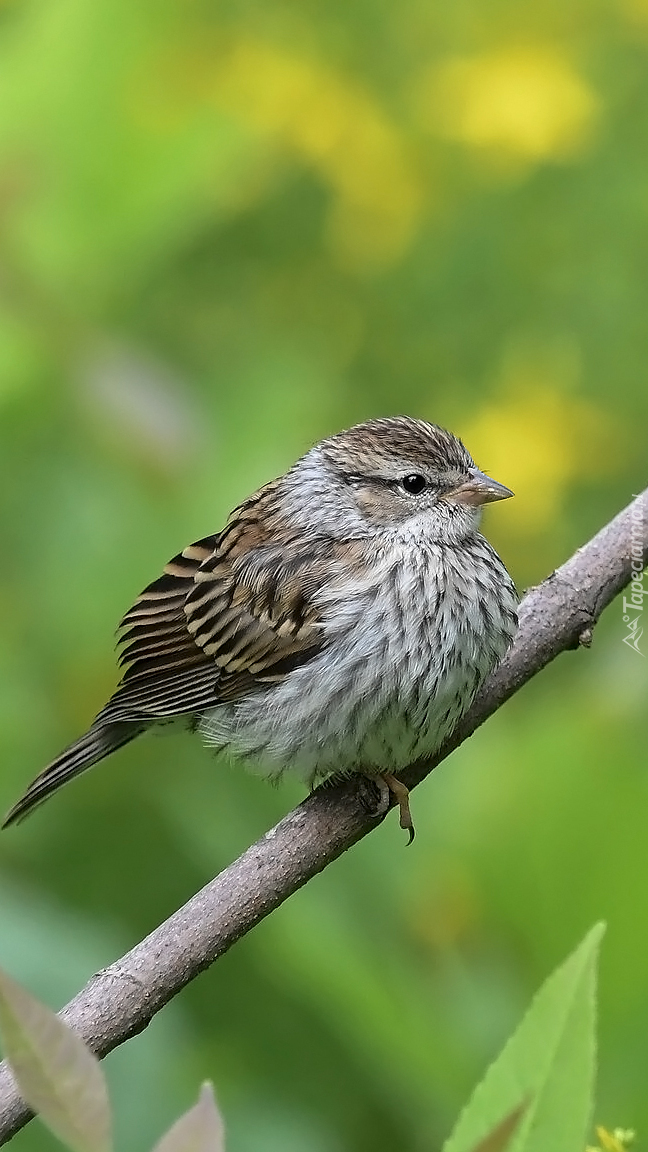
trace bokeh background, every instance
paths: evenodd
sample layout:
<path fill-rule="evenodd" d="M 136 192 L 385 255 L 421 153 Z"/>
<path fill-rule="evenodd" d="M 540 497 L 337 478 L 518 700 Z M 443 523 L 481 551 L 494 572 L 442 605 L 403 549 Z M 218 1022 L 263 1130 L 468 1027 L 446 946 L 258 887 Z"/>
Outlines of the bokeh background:
<path fill-rule="evenodd" d="M 41 766 L 84 728 L 117 682 L 111 642 L 116 621 L 138 592 L 184 544 L 218 528 L 231 507 L 324 435 L 367 417 L 405 412 L 446 424 L 462 435 L 481 466 L 517 491 L 517 499 L 488 511 L 486 529 L 522 589 L 544 577 L 646 484 L 648 471 L 648 1 L 640 0 L 491 1 L 233 0 L 5 0 L 0 11 L 0 720 L 2 808 L 7 807 Z M 466 1096 L 519 1018 L 537 985 L 597 918 L 608 920 L 601 975 L 599 1122 L 636 1127 L 648 1148 L 647 636 L 642 655 L 625 646 L 621 604 L 606 611 L 590 652 L 564 654 L 433 775 L 415 796 L 418 839 L 408 852 L 393 816 L 187 989 L 142 1035 L 106 1061 L 116 1104 L 119 1148 L 145 1150 L 211 1077 L 229 1125 L 229 1152 L 426 1152 L 439 1148 Z M 300 799 L 300 786 L 289 781 L 277 788 L 218 764 L 195 738 L 176 732 L 132 744 L 0 839 L 0 963 L 54 1007 L 144 935 Z M 33 1124 L 15 1139 L 16 1152 L 45 1152 L 55 1141 Z"/>

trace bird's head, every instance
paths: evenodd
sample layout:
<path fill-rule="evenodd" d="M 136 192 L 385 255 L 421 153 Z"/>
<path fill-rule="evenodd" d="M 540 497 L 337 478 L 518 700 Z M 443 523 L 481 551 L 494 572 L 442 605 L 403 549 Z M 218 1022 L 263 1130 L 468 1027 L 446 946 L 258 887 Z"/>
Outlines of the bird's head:
<path fill-rule="evenodd" d="M 416 535 L 431 541 L 456 543 L 477 531 L 483 504 L 513 496 L 509 489 L 481 472 L 458 437 L 440 427 L 408 416 L 369 420 L 320 442 L 288 472 L 293 497 L 297 495 L 303 508 L 308 510 L 308 523 L 335 535 L 373 536 L 393 533 L 400 536 Z"/>

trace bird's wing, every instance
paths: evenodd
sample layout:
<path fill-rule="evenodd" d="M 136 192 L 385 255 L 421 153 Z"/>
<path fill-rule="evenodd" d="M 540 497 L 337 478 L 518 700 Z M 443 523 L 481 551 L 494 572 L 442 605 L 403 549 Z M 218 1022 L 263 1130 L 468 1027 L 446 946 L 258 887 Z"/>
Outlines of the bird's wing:
<path fill-rule="evenodd" d="M 330 574 L 339 570 L 340 564 L 336 543 L 322 538 L 309 539 L 299 534 L 283 536 L 280 545 L 261 528 L 262 521 L 247 514 L 248 504 L 234 513 L 221 535 L 207 538 L 191 545 L 166 565 L 163 576 L 147 587 L 120 623 L 121 664 L 126 667 L 121 683 L 101 715 L 104 719 L 158 719 L 201 711 L 280 681 L 292 670 L 317 655 L 324 643 L 322 624 L 313 596 Z"/>
<path fill-rule="evenodd" d="M 210 536 L 191 544 L 165 565 L 162 576 L 145 588 L 119 624 L 118 643 L 121 649 L 119 663 L 125 670 L 116 691 L 100 715 L 101 719 L 159 719 L 198 711 L 216 702 L 215 693 L 218 675 L 215 665 L 196 644 L 187 629 L 184 604 L 201 565 L 211 557 L 218 546 L 218 536 Z"/>
<path fill-rule="evenodd" d="M 316 546 L 292 540 L 238 553 L 225 542 L 201 567 L 183 606 L 188 630 L 195 643 L 219 670 L 218 697 L 220 701 L 233 700 L 249 691 L 279 682 L 292 670 L 310 659 L 320 651 L 324 643 L 321 619 L 314 602 L 314 594 L 327 573 L 323 554 L 329 550 L 328 542 L 318 541 Z"/>

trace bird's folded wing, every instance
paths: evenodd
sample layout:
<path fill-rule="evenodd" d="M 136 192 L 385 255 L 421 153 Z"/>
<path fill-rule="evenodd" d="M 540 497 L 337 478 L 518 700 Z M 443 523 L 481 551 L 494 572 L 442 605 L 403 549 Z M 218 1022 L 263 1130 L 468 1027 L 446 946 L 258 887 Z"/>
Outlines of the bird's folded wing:
<path fill-rule="evenodd" d="M 294 542 L 289 546 L 267 546 L 233 558 L 220 549 L 200 567 L 185 603 L 187 628 L 194 641 L 219 669 L 218 697 L 221 701 L 232 700 L 249 691 L 281 681 L 289 672 L 318 653 L 323 645 L 322 625 L 312 599 L 317 583 L 315 573 L 323 571 L 311 546 L 296 550 Z"/>
<path fill-rule="evenodd" d="M 146 588 L 120 623 L 121 664 L 125 669 L 122 681 L 101 715 L 107 719 L 161 719 L 181 714 L 196 713 L 280 681 L 293 669 L 312 658 L 324 646 L 323 631 L 313 596 L 332 568 L 340 568 L 335 547 L 330 541 L 294 539 L 270 544 L 241 529 L 240 518 L 219 536 L 208 537 L 191 545 L 166 565 L 162 576 Z"/>
<path fill-rule="evenodd" d="M 195 643 L 187 630 L 184 603 L 202 563 L 210 558 L 218 544 L 218 536 L 210 536 L 191 544 L 165 566 L 161 577 L 146 587 L 120 622 L 118 640 L 121 651 L 118 663 L 125 669 L 120 685 L 100 715 L 104 719 L 159 719 L 198 711 L 215 703 L 217 675 L 213 663 Z"/>

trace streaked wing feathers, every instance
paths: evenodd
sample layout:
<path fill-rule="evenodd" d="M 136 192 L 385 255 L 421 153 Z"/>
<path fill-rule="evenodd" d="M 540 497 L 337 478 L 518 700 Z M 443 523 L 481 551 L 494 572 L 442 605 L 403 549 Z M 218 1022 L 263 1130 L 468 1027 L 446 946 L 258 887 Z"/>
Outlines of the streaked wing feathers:
<path fill-rule="evenodd" d="M 201 566 L 185 604 L 187 626 L 196 643 L 211 657 L 221 671 L 218 689 L 219 699 L 230 700 L 255 687 L 279 682 L 294 668 L 314 656 L 322 646 L 321 623 L 306 590 L 318 561 L 311 548 L 297 556 L 286 546 L 253 550 L 236 559 L 220 550 Z"/>
<path fill-rule="evenodd" d="M 190 545 L 166 565 L 162 576 L 146 588 L 120 622 L 120 664 L 125 668 L 121 683 L 101 714 L 105 719 L 160 719 L 182 714 L 199 713 L 222 702 L 235 700 L 245 693 L 280 681 L 293 669 L 313 657 L 323 646 L 322 628 L 313 604 L 313 596 L 335 556 L 331 540 L 306 541 L 298 536 L 277 543 L 268 541 L 263 514 L 259 515 L 258 494 L 234 513 L 223 532 Z"/>
<path fill-rule="evenodd" d="M 122 649 L 119 662 L 125 669 L 120 685 L 102 713 L 106 718 L 115 719 L 140 717 L 151 719 L 196 712 L 215 704 L 218 675 L 213 663 L 195 643 L 187 630 L 184 612 L 184 602 L 201 564 L 212 554 L 218 543 L 218 536 L 210 536 L 190 545 L 165 566 L 163 575 L 144 590 L 120 622 L 118 643 Z"/>

